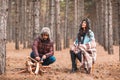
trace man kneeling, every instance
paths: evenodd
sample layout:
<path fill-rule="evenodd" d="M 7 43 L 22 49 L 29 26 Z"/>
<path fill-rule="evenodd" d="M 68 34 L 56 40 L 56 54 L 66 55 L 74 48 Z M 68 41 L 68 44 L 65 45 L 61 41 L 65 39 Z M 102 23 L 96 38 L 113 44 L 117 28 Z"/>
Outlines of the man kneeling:
<path fill-rule="evenodd" d="M 50 29 L 47 27 L 43 27 L 43 29 L 42 29 L 39 37 L 34 40 L 32 47 L 32 53 L 30 55 L 31 57 L 38 61 L 43 61 L 42 65 L 46 66 L 51 64 L 56 61 L 56 58 L 52 55 L 54 55 L 54 47 L 52 39 L 51 41 Z"/>

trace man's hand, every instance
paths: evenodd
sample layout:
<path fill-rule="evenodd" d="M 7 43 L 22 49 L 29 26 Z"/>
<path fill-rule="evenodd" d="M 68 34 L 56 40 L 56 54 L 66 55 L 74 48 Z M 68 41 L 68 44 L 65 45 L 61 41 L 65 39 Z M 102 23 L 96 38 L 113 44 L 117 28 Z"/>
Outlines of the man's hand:
<path fill-rule="evenodd" d="M 38 56 L 34 58 L 37 60 L 40 61 L 40 57 Z"/>
<path fill-rule="evenodd" d="M 44 55 L 43 54 L 42 59 L 46 59 L 46 55 Z"/>

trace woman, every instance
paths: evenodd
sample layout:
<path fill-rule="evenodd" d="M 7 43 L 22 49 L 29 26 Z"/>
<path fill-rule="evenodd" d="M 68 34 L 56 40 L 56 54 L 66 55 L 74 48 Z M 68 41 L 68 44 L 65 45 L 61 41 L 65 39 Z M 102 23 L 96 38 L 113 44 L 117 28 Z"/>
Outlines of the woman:
<path fill-rule="evenodd" d="M 80 25 L 79 33 L 78 34 L 73 46 L 71 47 L 70 52 L 72 64 L 72 72 L 75 72 L 77 70 L 76 59 L 77 57 L 78 59 L 81 63 L 81 67 L 83 67 L 85 69 L 86 73 L 90 73 L 92 65 L 92 63 L 93 65 L 96 59 L 96 45 L 94 35 L 95 34 L 91 31 L 90 26 L 90 21 L 87 17 L 86 19 L 83 19 Z"/>
<path fill-rule="evenodd" d="M 42 64 L 42 65 L 46 65 L 46 66 L 50 64 L 51 64 L 56 61 L 56 58 L 52 55 L 54 55 L 54 51 L 53 42 L 51 39 L 50 30 L 48 27 L 43 27 L 43 29 L 42 29 L 39 37 L 34 40 L 32 48 L 32 54 L 31 52 L 30 56 L 38 61 L 44 62 Z"/>

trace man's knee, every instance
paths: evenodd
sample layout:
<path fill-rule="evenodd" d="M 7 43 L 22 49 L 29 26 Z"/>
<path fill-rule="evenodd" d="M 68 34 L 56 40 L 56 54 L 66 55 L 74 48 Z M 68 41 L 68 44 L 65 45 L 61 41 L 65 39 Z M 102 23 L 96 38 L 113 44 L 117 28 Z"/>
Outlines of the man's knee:
<path fill-rule="evenodd" d="M 35 56 L 34 52 L 31 52 L 30 55 L 31 58 L 35 58 Z"/>
<path fill-rule="evenodd" d="M 52 57 L 51 55 L 50 60 L 52 63 L 56 61 L 56 59 L 53 55 Z"/>

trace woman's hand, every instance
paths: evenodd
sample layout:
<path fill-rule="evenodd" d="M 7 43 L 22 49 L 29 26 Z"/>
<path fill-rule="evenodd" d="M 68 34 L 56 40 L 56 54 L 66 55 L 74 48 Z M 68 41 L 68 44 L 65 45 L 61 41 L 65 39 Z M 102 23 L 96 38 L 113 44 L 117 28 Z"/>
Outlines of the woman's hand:
<path fill-rule="evenodd" d="M 87 49 L 86 45 L 84 44 L 80 44 L 79 47 L 82 48 Z"/>

